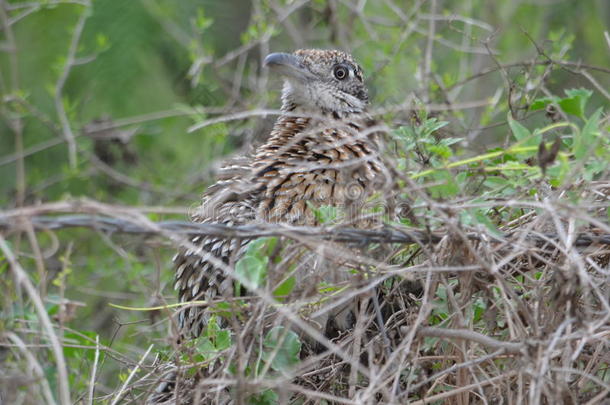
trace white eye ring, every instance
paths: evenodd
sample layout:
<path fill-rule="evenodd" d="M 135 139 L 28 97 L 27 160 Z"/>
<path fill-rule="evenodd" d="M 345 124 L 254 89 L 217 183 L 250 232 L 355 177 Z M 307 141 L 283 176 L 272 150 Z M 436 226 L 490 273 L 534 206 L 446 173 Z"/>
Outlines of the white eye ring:
<path fill-rule="evenodd" d="M 334 77 L 339 80 L 344 80 L 349 77 L 350 73 L 348 68 L 342 65 L 337 65 L 339 66 L 334 67 L 333 72 Z"/>

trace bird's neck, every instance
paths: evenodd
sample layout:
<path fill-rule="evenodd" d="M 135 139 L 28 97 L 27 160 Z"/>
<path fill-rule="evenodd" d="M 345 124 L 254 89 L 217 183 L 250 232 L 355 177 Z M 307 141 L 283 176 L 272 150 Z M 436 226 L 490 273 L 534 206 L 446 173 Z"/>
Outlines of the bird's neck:
<path fill-rule="evenodd" d="M 288 115 L 295 115 L 312 118 L 341 120 L 342 119 L 347 120 L 365 113 L 367 102 L 360 100 L 355 101 L 354 97 L 338 97 L 329 93 L 326 89 L 317 91 L 311 87 L 289 81 L 285 81 L 282 93 L 282 105 L 281 110 Z"/>
<path fill-rule="evenodd" d="M 263 148 L 273 150 L 280 146 L 284 148 L 289 145 L 301 142 L 305 139 L 310 139 L 319 143 L 331 141 L 332 137 L 327 135 L 339 132 L 352 134 L 355 140 L 362 137 L 356 134 L 362 130 L 373 125 L 371 119 L 366 113 L 352 114 L 346 114 L 342 116 L 338 114 L 330 114 L 319 111 L 315 113 L 306 109 L 302 109 L 297 107 L 285 112 L 279 116 L 275 123 L 270 137 Z M 322 133 L 328 134 L 322 137 Z"/>

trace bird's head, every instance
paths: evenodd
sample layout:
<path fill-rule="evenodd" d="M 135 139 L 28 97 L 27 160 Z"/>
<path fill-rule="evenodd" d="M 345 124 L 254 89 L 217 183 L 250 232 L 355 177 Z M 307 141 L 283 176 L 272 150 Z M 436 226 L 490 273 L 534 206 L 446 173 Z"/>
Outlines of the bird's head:
<path fill-rule="evenodd" d="M 360 67 L 349 54 L 335 50 L 298 50 L 293 53 L 271 53 L 265 59 L 263 64 L 273 72 L 283 76 L 285 81 L 282 97 L 283 104 L 282 109 L 288 111 L 302 111 L 316 114 L 325 113 L 330 113 L 337 117 L 364 111 L 368 102 L 368 96 L 367 89 L 364 84 L 362 71 Z"/>

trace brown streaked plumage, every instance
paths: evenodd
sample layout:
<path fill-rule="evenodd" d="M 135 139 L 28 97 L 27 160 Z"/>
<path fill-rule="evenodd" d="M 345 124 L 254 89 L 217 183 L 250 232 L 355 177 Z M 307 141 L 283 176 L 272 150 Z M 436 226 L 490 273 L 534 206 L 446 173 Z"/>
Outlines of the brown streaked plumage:
<path fill-rule="evenodd" d="M 196 222 L 238 225 L 261 221 L 305 225 L 317 225 L 316 218 L 311 208 L 326 205 L 340 206 L 346 209 L 356 209 L 386 181 L 386 172 L 379 156 L 378 136 L 370 129 L 373 124 L 365 111 L 368 99 L 361 69 L 348 53 L 331 50 L 299 50 L 291 54 L 275 53 L 266 57 L 265 65 L 285 78 L 282 100 L 282 111 L 268 139 L 249 160 L 223 170 L 228 174 L 207 190 L 201 206 L 193 218 Z M 176 270 L 175 285 L 181 302 L 202 299 L 208 301 L 233 295 L 233 281 L 218 264 L 231 265 L 240 258 L 248 241 L 198 236 L 190 240 L 198 249 L 181 251 L 174 260 Z M 194 338 L 200 334 L 206 319 L 204 308 L 191 306 L 180 313 L 180 326 Z"/>

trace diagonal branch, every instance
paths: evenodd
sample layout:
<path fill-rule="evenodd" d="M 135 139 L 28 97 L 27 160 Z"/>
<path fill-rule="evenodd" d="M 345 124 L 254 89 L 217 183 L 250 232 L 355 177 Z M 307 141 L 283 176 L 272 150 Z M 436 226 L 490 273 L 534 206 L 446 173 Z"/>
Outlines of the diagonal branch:
<path fill-rule="evenodd" d="M 0 251 L 8 262 L 18 284 L 22 285 L 33 303 L 39 320 L 43 328 L 46 332 L 56 361 L 58 378 L 57 381 L 59 397 L 61 404 L 71 404 L 67 366 L 60 341 L 54 329 L 48 314 L 38 292 L 30 280 L 25 269 L 21 266 L 5 239 L 0 234 Z"/>

